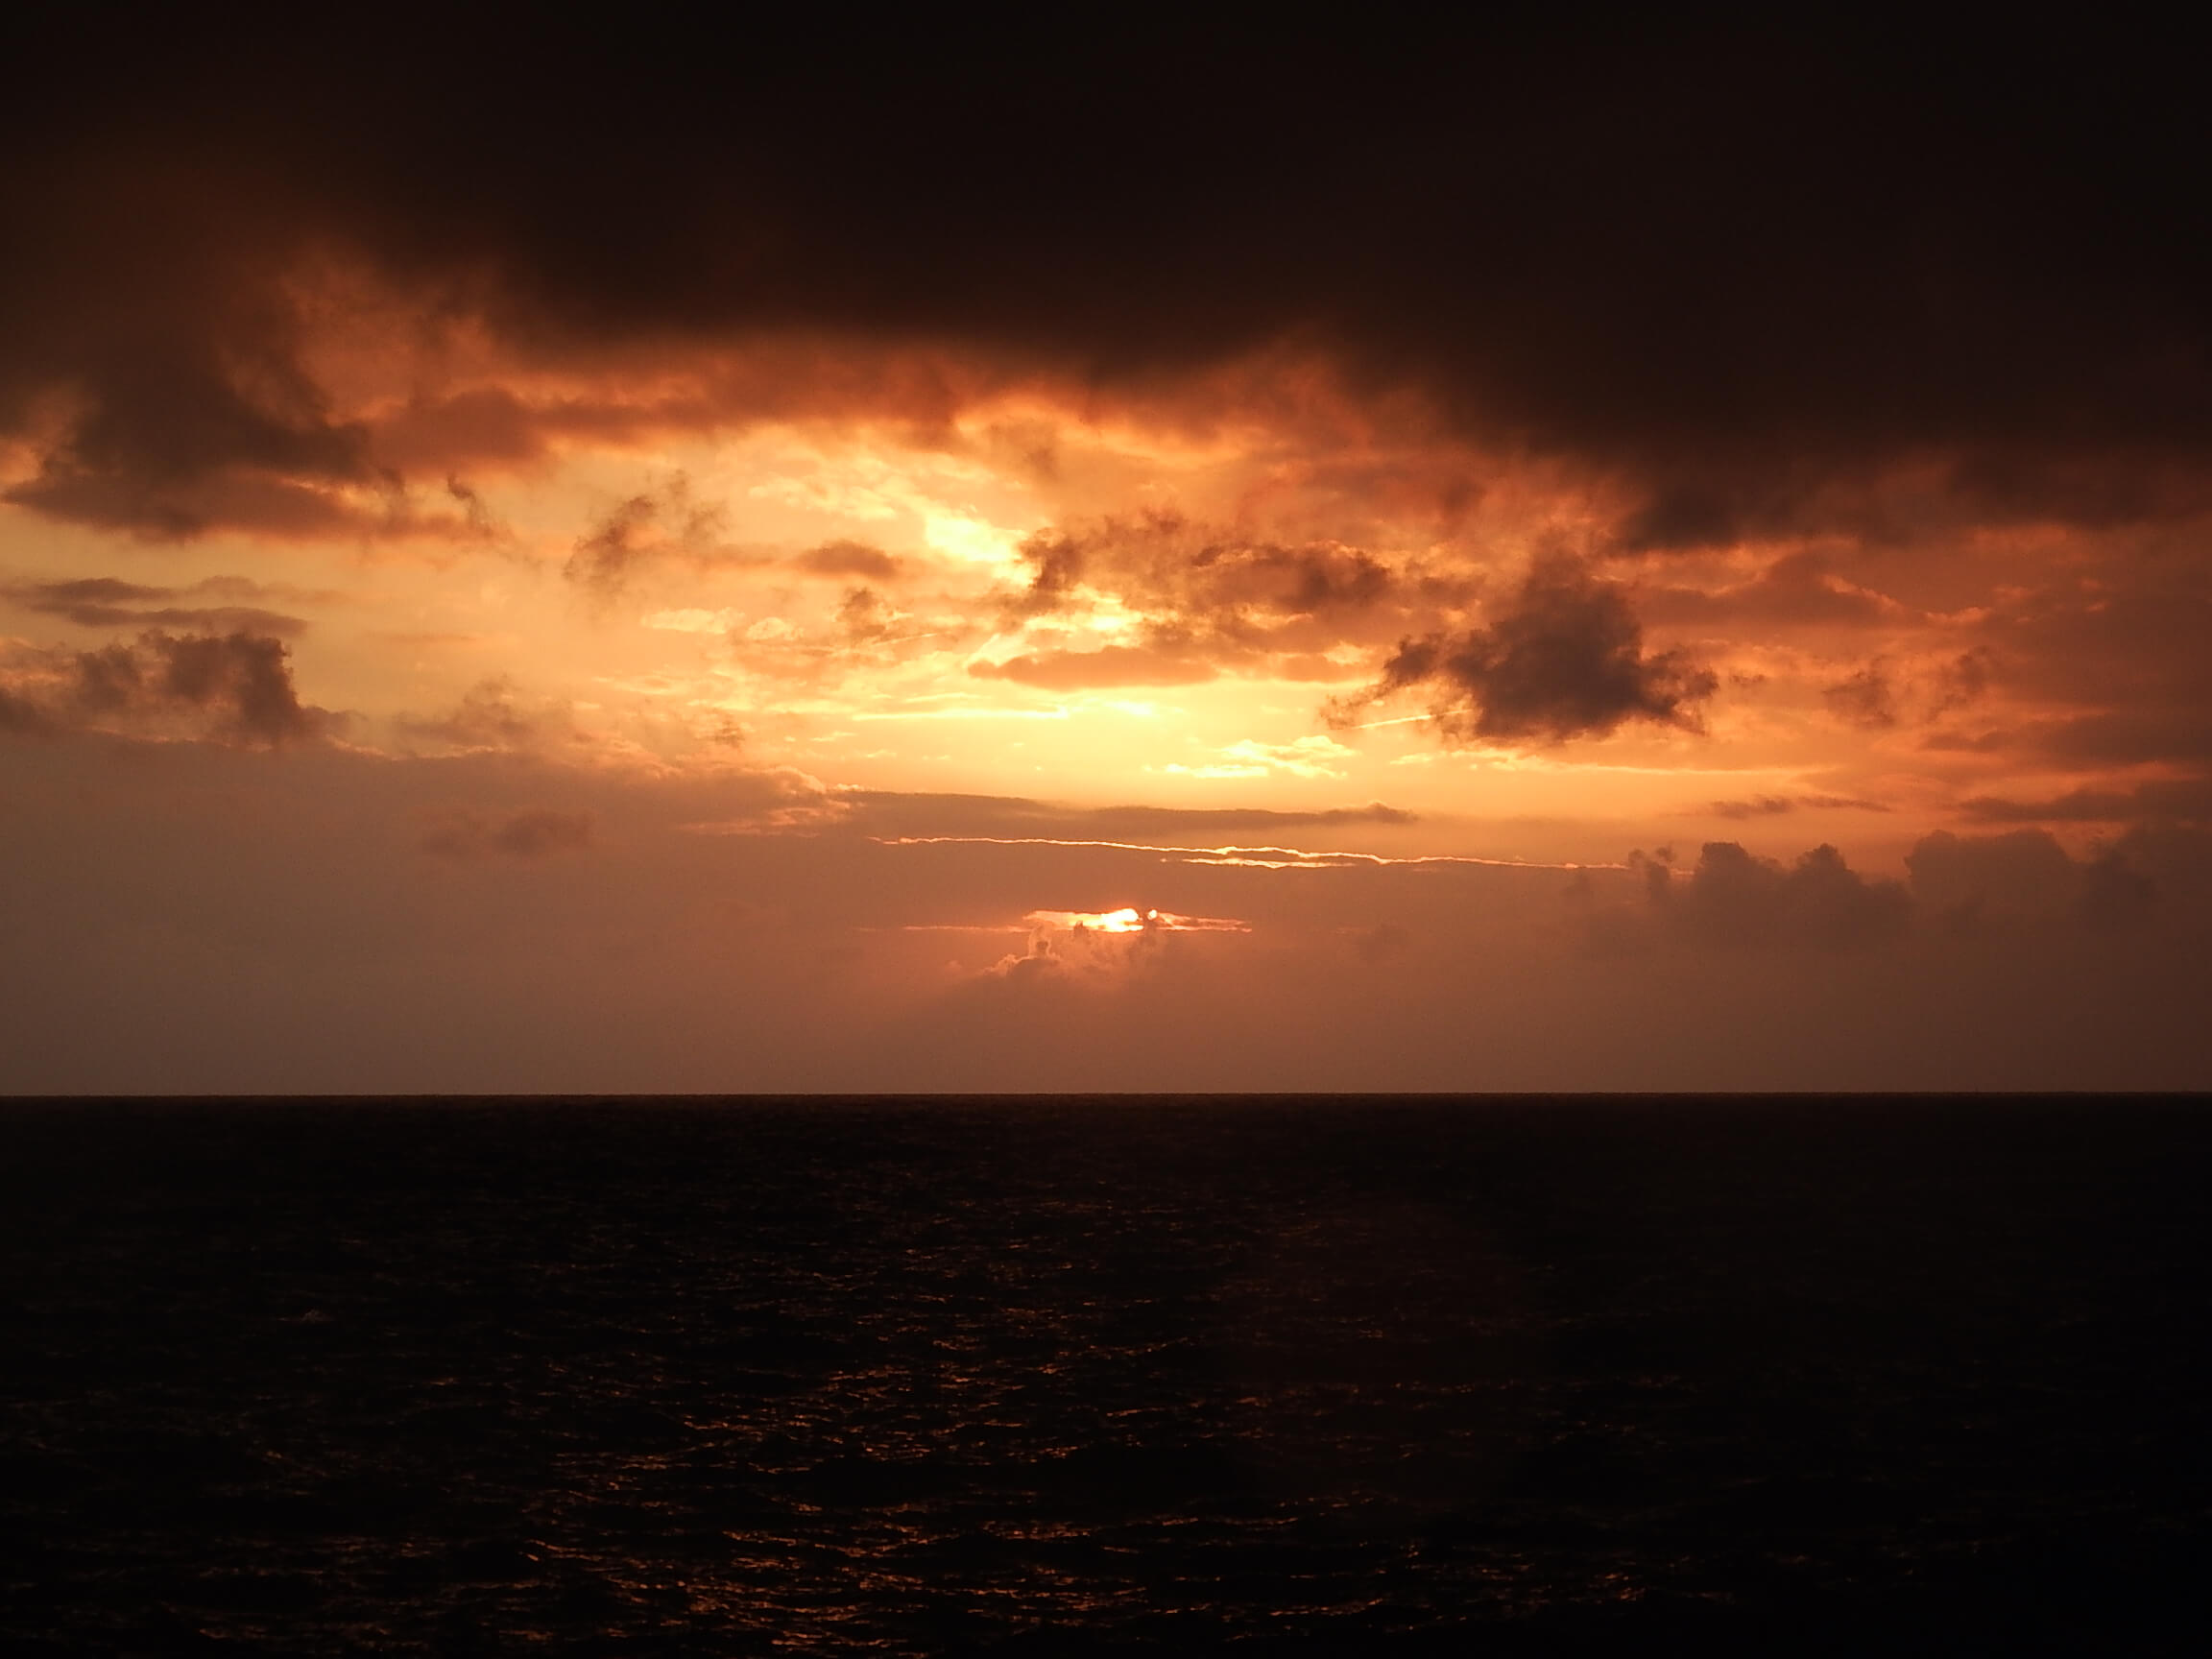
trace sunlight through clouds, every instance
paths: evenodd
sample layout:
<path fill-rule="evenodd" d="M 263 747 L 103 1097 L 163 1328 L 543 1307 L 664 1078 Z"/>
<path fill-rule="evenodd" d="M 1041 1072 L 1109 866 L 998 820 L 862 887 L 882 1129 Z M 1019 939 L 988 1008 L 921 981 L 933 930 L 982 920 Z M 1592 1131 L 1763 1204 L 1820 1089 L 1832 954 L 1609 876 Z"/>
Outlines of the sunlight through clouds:
<path fill-rule="evenodd" d="M 984 1026 L 1114 950 L 1113 994 L 1324 1029 L 1372 983 L 1376 1010 L 1459 1007 L 1493 955 L 1554 965 L 1525 1028 L 1650 1002 L 1638 983 L 1729 983 L 1682 1014 L 1718 1076 L 1737 1050 L 1708 1028 L 1768 983 L 1729 952 L 1798 952 L 1774 978 L 1832 1035 L 1908 983 L 1952 1012 L 1958 1077 L 1993 1075 L 2027 1051 L 2110 940 L 2155 966 L 2101 1031 L 2182 1009 L 2212 858 L 2212 474 L 2203 427 L 2207 286 L 2177 252 L 2158 99 L 2005 104 L 2001 76 L 1931 101 L 1879 48 L 1880 141 L 1820 78 L 1849 58 L 1609 57 L 1603 31 L 1553 59 L 1500 38 L 1398 64 L 1385 98 L 1330 54 L 1302 82 L 1198 38 L 1067 102 L 963 59 L 957 99 L 898 64 L 830 122 L 781 74 L 705 57 L 571 99 L 522 74 L 483 77 L 393 123 L 387 95 L 465 61 L 377 40 L 277 94 L 289 36 L 239 55 L 184 29 L 140 79 L 97 72 L 130 38 L 46 59 L 18 111 L 40 162 L 0 178 L 18 235 L 0 310 L 0 759 L 14 887 L 62 958 L 166 961 L 151 1009 L 292 951 L 400 986 L 485 950 L 452 994 L 624 1007 L 601 969 L 720 1008 L 761 985 L 879 1034 L 953 985 Z M 1448 1022 L 1402 1034 L 1409 1077 L 1486 1064 Z M 90 965 L 31 1030 L 84 1034 L 108 997 Z M 1051 915 L 1054 949 L 1002 965 L 1007 930 Z M 2202 1041 L 2152 1031 L 2142 1066 L 2197 1064 Z M 1036 94 L 1068 144 L 1010 143 Z M 329 924 L 254 952 L 284 908 Z M 20 945 L 27 1009 L 50 980 Z"/>

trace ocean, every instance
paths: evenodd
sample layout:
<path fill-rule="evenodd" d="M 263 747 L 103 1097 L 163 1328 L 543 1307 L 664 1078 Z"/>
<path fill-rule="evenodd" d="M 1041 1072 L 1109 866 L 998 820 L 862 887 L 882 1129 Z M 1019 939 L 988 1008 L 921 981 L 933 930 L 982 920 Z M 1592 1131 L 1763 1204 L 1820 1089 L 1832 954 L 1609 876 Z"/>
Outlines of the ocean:
<path fill-rule="evenodd" d="M 2177 1653 L 2212 1650 L 2212 1102 L 2185 1097 L 1724 1097 L 199 1100 L 0 1102 L 0 1644 L 10 1654 L 990 1654 Z"/>

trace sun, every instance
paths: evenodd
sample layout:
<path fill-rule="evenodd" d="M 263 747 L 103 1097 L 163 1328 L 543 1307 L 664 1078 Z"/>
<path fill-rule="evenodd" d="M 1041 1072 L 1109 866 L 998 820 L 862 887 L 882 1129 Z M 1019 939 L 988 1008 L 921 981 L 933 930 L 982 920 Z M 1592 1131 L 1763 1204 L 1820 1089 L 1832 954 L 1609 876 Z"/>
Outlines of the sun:
<path fill-rule="evenodd" d="M 1142 932 L 1148 926 L 1157 925 L 1161 919 L 1158 910 L 1147 910 L 1141 913 L 1134 907 L 1125 907 L 1098 916 L 1093 926 L 1096 930 L 1113 933 Z"/>

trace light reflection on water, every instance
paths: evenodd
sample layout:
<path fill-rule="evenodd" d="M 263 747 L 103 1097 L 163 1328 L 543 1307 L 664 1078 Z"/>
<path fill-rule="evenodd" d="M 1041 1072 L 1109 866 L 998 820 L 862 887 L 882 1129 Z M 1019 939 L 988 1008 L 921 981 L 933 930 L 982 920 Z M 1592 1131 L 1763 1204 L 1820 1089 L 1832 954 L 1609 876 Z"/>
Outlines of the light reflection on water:
<path fill-rule="evenodd" d="M 1984 1631 L 2109 1613 L 2114 1583 L 2152 1620 L 2164 1583 L 2200 1556 L 2212 1481 L 2203 1417 L 2206 1132 L 2176 1109 L 2055 1107 L 1718 1105 L 1047 1105 L 19 1109 L 7 1116 L 8 1283 L 5 1633 L 27 1651 L 180 1650 L 216 1639 L 249 1651 L 1071 1651 L 1070 1646 L 1455 1651 L 1469 1630 L 1538 1652 L 1681 1637 L 1755 1651 L 1780 1627 Z M 2108 1582 L 2069 1602 L 2052 1552 L 2100 1563 Z"/>

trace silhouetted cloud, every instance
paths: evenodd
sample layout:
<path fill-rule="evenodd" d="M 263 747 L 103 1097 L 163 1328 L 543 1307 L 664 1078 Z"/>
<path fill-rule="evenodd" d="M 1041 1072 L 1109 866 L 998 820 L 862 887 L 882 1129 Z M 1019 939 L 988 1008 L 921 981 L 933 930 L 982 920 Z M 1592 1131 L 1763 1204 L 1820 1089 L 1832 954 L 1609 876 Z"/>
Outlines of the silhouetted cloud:
<path fill-rule="evenodd" d="M 1968 936 L 2015 934 L 2022 928 L 2069 922 L 2102 929 L 2139 926 L 2176 899 L 2187 900 L 2189 881 L 2174 882 L 2175 892 L 2165 892 L 2152 866 L 2171 869 L 2173 844 L 2158 845 L 2134 836 L 2094 848 L 2084 859 L 2075 859 L 2045 830 L 2030 829 L 1984 836 L 1964 836 L 1939 831 L 1922 839 L 1908 857 L 1912 895 L 1929 920 L 1945 932 Z M 2202 847 L 2190 847 L 2188 863 L 2202 865 Z"/>
<path fill-rule="evenodd" d="M 1885 663 L 1867 663 L 1845 678 L 1823 688 L 1822 697 L 1829 709 L 1847 723 L 1863 728 L 1877 729 L 1896 725 L 1898 718 L 1895 690 Z"/>
<path fill-rule="evenodd" d="M 232 605 L 204 606 L 176 605 L 177 599 L 244 589 L 253 592 L 256 585 L 224 577 L 180 589 L 128 583 L 114 578 L 99 577 L 28 584 L 0 589 L 0 596 L 33 613 L 54 615 L 87 628 L 132 627 L 290 637 L 303 632 L 308 624 L 301 618 L 256 607 Z"/>
<path fill-rule="evenodd" d="M 1746 819 L 1786 814 L 1796 810 L 1798 803 L 1792 798 L 1777 796 L 1760 796 L 1748 800 L 1713 802 L 1703 810 L 1712 815 L 1731 819 Z"/>
<path fill-rule="evenodd" d="M 639 567 L 670 559 L 699 560 L 711 556 L 724 518 L 720 508 L 693 500 L 687 479 L 678 474 L 658 490 L 624 499 L 577 541 L 562 570 L 565 579 L 602 601 L 618 595 Z"/>
<path fill-rule="evenodd" d="M 1698 706 L 1718 690 L 1718 679 L 1678 651 L 1646 655 L 1641 625 L 1623 587 L 1596 579 L 1583 560 L 1553 553 L 1538 559 L 1518 590 L 1486 626 L 1459 636 L 1440 635 L 1404 640 L 1369 690 L 1333 705 L 1333 719 L 1348 725 L 1374 703 L 1408 689 L 1429 689 L 1433 721 L 1453 740 L 1553 741 L 1605 735 L 1630 720 L 1694 727 Z"/>
<path fill-rule="evenodd" d="M 1897 728 L 1926 726 L 1982 702 L 1993 680 L 1992 654 L 1983 646 L 1935 659 L 1903 660 L 1889 655 L 1877 656 L 1838 678 L 1824 678 L 1815 684 L 1823 706 L 1834 718 L 1863 733 L 1878 733 Z M 1973 741 L 1946 732 L 1923 741 L 1925 747 L 1969 747 Z M 1993 740 L 1992 747 L 2008 747 L 2014 739 L 2009 735 Z"/>
<path fill-rule="evenodd" d="M 19 732 L 104 731 L 122 734 L 275 745 L 312 740 L 327 733 L 335 718 L 327 711 L 301 704 L 294 687 L 286 646 L 276 638 L 250 634 L 175 635 L 156 630 L 94 650 L 20 653 L 0 668 L 15 681 L 8 695 L 14 713 L 7 723 Z"/>
<path fill-rule="evenodd" d="M 1397 582 L 1390 568 L 1367 550 L 1333 542 L 1287 544 L 1258 539 L 1167 510 L 1036 532 L 1022 542 L 1019 552 L 1032 569 L 1029 585 L 1011 607 L 1017 616 L 1048 614 L 1069 605 L 1081 588 L 1090 587 L 1187 636 L 1222 635 L 1244 638 L 1286 620 L 1364 611 L 1392 596 Z"/>
<path fill-rule="evenodd" d="M 1178 807 L 1132 805 L 1093 807 L 1007 796 L 963 795 L 856 789 L 840 793 L 850 829 L 876 836 L 938 835 L 1142 843 L 1167 841 L 1206 847 L 1232 838 L 1281 836 L 1299 830 L 1406 826 L 1418 822 L 1416 814 L 1380 803 L 1314 810 L 1284 810 L 1251 807 Z"/>
<path fill-rule="evenodd" d="M 2212 822 L 2212 778 L 2154 779 L 2124 786 L 2081 786 L 2052 799 L 2024 801 L 1993 796 L 1975 797 L 1961 804 L 1960 811 L 1969 819 L 1984 823 L 2034 823 L 2055 822 L 2130 823 L 2146 819 L 2166 818 L 2183 822 Z"/>
<path fill-rule="evenodd" d="M 1072 56 L 995 19 L 909 12 L 859 30 L 804 8 L 755 18 L 735 58 L 685 22 L 299 10 L 274 20 L 215 9 L 34 8 L 10 25 L 0 271 L 0 720 L 10 750 L 0 862 L 11 1076 L 218 1077 L 260 1043 L 293 1049 L 257 1078 L 427 1074 L 512 1015 L 482 1079 L 634 1078 L 788 1085 L 876 1056 L 863 1085 L 1069 1076 L 1295 1083 L 2203 1080 L 2212 728 L 2212 258 L 2200 53 L 2133 16 L 1962 25 L 1776 9 L 1749 20 L 1481 13 L 1099 30 Z M 879 1016 L 1010 949 L 902 929 L 984 925 L 1046 904 L 1151 903 L 1258 918 L 1234 973 L 1163 974 L 1142 1018 L 1034 1017 L 1067 997 L 899 1039 Z M 1689 871 L 1613 872 L 1498 874 L 1476 854 L 1600 858 L 1671 824 L 1795 846 L 1863 829 L 1873 845 L 1771 863 L 1720 840 Z M 195 582 L 207 568 L 349 567 L 349 543 L 423 535 L 443 562 L 366 563 L 342 628 L 308 597 Z M 1026 788 L 1354 806 L 1307 812 L 866 794 L 846 781 L 980 780 L 1017 763 Z M 1407 753 L 1424 708 L 1450 739 L 1524 747 L 1614 736 L 1596 765 Z M 1601 912 L 1677 967 L 1546 962 Z M 1922 843 L 1905 908 L 1871 865 L 1936 823 L 2025 833 Z M 308 699 L 325 677 L 377 708 L 358 748 Z M 1406 730 L 1301 736 L 1312 702 L 1367 685 L 1334 709 Z M 823 772 L 734 776 L 738 722 L 756 748 Z M 651 627 L 578 633 L 575 613 L 637 602 Z M 544 1060 L 576 1028 L 632 1069 Z M 1066 723 L 938 720 L 1065 701 Z M 724 926 L 723 902 L 782 929 L 771 948 Z M 1708 771 L 1663 773 L 1709 719 Z M 639 856 L 547 858 L 591 835 Z M 1209 681 L 1187 698 L 1076 693 Z M 1433 820 L 1355 803 L 1404 789 Z M 892 1052 L 943 1036 L 936 1071 Z"/>
<path fill-rule="evenodd" d="M 301 362 L 301 325 L 252 237 L 226 251 L 215 224 L 195 225 L 172 169 L 151 165 L 136 182 L 104 181 L 105 209 L 55 203 L 51 191 L 85 185 L 50 175 L 12 201 L 11 223 L 43 223 L 54 237 L 36 260 L 12 262 L 16 277 L 0 291 L 0 423 L 26 413 L 41 390 L 64 383 L 76 393 L 66 421 L 44 433 L 36 473 L 0 493 L 6 500 L 54 517 L 168 538 L 189 537 L 217 524 L 309 537 L 347 528 L 354 514 L 335 489 L 376 487 L 361 425 L 331 418 L 328 398 Z"/>
<path fill-rule="evenodd" d="M 576 737 L 573 715 L 566 703 L 528 701 L 510 678 L 498 675 L 473 685 L 450 712 L 435 716 L 401 716 L 396 724 L 403 736 L 469 752 L 528 752 L 547 748 Z"/>
<path fill-rule="evenodd" d="M 1881 803 L 1858 798 L 1821 795 L 1799 795 L 1795 796 L 1763 795 L 1744 800 L 1721 800 L 1712 802 L 1699 810 L 1724 819 L 1744 820 L 1789 814 L 1800 809 L 1887 812 L 1892 809 Z"/>
<path fill-rule="evenodd" d="M 2027 921 L 2044 921 L 2063 913 L 2080 902 L 2080 867 L 2046 830 L 2024 830 L 1997 835 L 1963 837 L 1942 830 L 1920 839 L 1907 858 L 1914 900 L 1945 930 L 1976 933 Z"/>
<path fill-rule="evenodd" d="M 1903 933 L 1911 920 L 1911 902 L 1898 882 L 1867 878 L 1851 870 L 1834 847 L 1823 845 L 1802 854 L 1790 866 L 1753 855 L 1734 841 L 1706 843 L 1687 881 L 1654 879 L 1647 891 L 1670 926 L 1701 943 L 1732 947 L 1812 946 L 1830 949 L 1866 946 Z"/>
<path fill-rule="evenodd" d="M 795 566 L 813 574 L 836 577 L 852 577 L 882 582 L 894 581 L 902 574 L 902 562 L 878 548 L 854 541 L 839 541 L 825 543 L 795 556 L 790 562 Z"/>
<path fill-rule="evenodd" d="M 0 424 L 37 435 L 41 471 L 15 497 L 41 510 L 180 535 L 218 519 L 194 493 L 209 483 L 371 487 L 375 445 L 309 372 L 316 309 L 287 277 L 307 252 L 334 248 L 472 312 L 540 356 L 781 331 L 942 344 L 1100 386 L 1152 384 L 1288 338 L 1323 344 L 1370 386 L 1420 386 L 1461 428 L 1578 460 L 1639 486 L 1629 541 L 1672 549 L 1819 519 L 1846 482 L 1891 461 L 1938 456 L 1937 490 L 1973 509 L 2107 525 L 2202 509 L 2206 263 L 2184 209 L 2202 187 L 2202 133 L 2184 39 L 2096 21 L 2059 31 L 1920 28 L 1909 42 L 1862 18 L 1446 20 L 1406 40 L 1376 25 L 1196 33 L 1168 54 L 1141 31 L 1068 58 L 977 21 L 911 16 L 867 37 L 788 17 L 739 64 L 677 28 L 634 36 L 441 16 L 439 53 L 399 21 L 376 37 L 304 16 L 237 51 L 231 29 L 48 8 L 14 42 L 42 72 L 12 99 L 2 138 L 41 164 L 12 170 L 0 208 L 26 235 L 0 286 Z M 551 407 L 507 421 L 490 408 L 392 453 L 441 475 L 460 447 L 527 456 Z M 923 377 L 874 395 L 915 418 L 958 397 Z"/>
<path fill-rule="evenodd" d="M 2066 762 L 2119 766 L 2163 761 L 2212 763 L 2212 712 L 2200 707 L 2183 705 L 2090 713 L 2032 723 L 2012 734 L 2020 746 Z"/>

